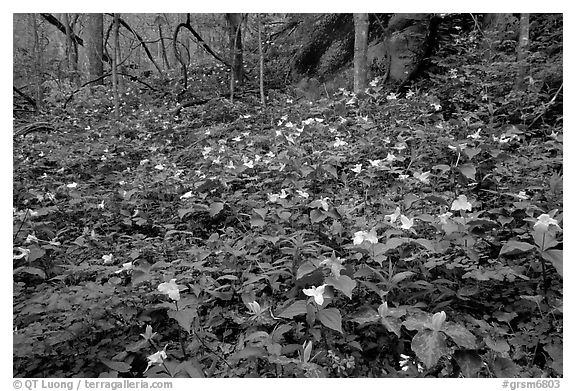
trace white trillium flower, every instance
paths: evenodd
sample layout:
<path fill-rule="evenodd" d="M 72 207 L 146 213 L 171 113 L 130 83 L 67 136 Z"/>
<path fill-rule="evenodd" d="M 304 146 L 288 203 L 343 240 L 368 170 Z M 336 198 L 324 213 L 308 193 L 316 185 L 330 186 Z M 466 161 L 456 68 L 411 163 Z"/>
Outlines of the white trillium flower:
<path fill-rule="evenodd" d="M 171 279 L 170 282 L 166 282 L 159 284 L 158 289 L 161 293 L 167 294 L 172 300 L 176 301 L 180 300 L 180 295 L 178 286 L 176 283 L 176 279 Z"/>
<path fill-rule="evenodd" d="M 314 285 L 312 288 L 307 289 L 303 289 L 303 293 L 307 295 L 308 296 L 313 297 L 315 302 L 319 305 L 322 305 L 324 301 L 324 296 L 323 296 L 326 285 L 327 284 L 324 284 L 316 288 Z"/>

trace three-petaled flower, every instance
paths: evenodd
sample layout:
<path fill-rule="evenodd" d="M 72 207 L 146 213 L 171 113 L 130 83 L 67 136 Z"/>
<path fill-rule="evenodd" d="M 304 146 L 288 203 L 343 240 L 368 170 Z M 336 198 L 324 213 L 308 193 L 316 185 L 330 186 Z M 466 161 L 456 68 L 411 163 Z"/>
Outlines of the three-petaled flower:
<path fill-rule="evenodd" d="M 170 282 L 166 282 L 159 284 L 158 289 L 161 293 L 167 294 L 172 300 L 176 301 L 180 300 L 180 294 L 178 286 L 176 283 L 176 279 L 171 279 Z"/>
<path fill-rule="evenodd" d="M 547 214 L 541 214 L 538 218 L 534 226 L 534 230 L 539 231 L 547 231 L 549 226 L 551 225 L 555 225 L 556 227 L 560 228 L 557 220 L 552 218 Z"/>
<path fill-rule="evenodd" d="M 358 231 L 354 233 L 354 237 L 353 241 L 354 245 L 359 245 L 366 241 L 370 242 L 370 243 L 374 244 L 378 243 L 377 233 L 375 228 L 372 228 L 369 232 L 363 231 Z"/>
<path fill-rule="evenodd" d="M 312 288 L 307 289 L 303 289 L 303 293 L 307 295 L 308 296 L 313 297 L 315 302 L 319 305 L 322 305 L 324 301 L 324 292 L 326 285 L 327 284 L 324 284 L 318 287 L 312 286 Z"/>
<path fill-rule="evenodd" d="M 466 210 L 471 211 L 472 205 L 469 201 L 468 203 L 467 197 L 464 195 L 459 195 L 457 199 L 453 201 L 452 205 L 451 206 L 451 210 L 457 211 L 458 210 Z"/>

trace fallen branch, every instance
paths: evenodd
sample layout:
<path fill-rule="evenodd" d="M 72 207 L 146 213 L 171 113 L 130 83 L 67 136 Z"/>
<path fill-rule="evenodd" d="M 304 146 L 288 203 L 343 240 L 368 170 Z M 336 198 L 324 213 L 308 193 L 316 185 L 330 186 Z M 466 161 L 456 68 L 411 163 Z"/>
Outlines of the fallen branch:
<path fill-rule="evenodd" d="M 33 132 L 42 130 L 51 131 L 55 130 L 54 126 L 51 124 L 47 122 L 35 122 L 33 123 L 27 124 L 20 127 L 15 130 L 14 135 L 15 136 L 24 136 Z"/>

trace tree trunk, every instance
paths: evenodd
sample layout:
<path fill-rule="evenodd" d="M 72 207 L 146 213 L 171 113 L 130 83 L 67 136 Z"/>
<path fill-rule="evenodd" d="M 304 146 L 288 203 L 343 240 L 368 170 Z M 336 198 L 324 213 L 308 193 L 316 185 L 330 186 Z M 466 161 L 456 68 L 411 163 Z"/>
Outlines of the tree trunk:
<path fill-rule="evenodd" d="M 36 111 L 41 111 L 43 104 L 43 67 L 43 58 L 42 54 L 43 50 L 40 46 L 40 39 L 38 29 L 38 24 L 36 18 L 36 14 L 29 14 L 30 22 L 30 26 L 32 30 L 33 42 L 33 56 L 34 60 L 32 66 L 34 81 L 34 92 L 36 104 Z"/>
<path fill-rule="evenodd" d="M 78 63 L 77 54 L 77 47 L 75 42 L 73 38 L 73 31 L 71 27 L 70 18 L 68 14 L 64 12 L 63 17 L 63 21 L 65 29 L 66 35 L 66 54 L 68 66 L 68 70 L 71 76 L 71 80 L 76 87 L 80 86 L 79 85 Z"/>
<path fill-rule="evenodd" d="M 529 50 L 529 13 L 523 13 L 520 15 L 519 38 L 518 40 L 517 51 L 518 73 L 516 83 L 516 90 L 523 90 L 526 86 L 526 79 L 528 72 L 528 67 L 527 58 Z"/>
<path fill-rule="evenodd" d="M 96 79 L 103 76 L 103 16 L 102 12 L 97 14 L 88 14 L 87 39 L 87 44 L 88 66 L 90 79 Z M 94 84 L 103 84 L 103 79 Z"/>
<path fill-rule="evenodd" d="M 232 75 L 237 84 L 241 84 L 243 80 L 243 50 L 241 28 L 241 24 L 243 19 L 242 14 L 226 14 L 226 18 L 228 25 L 228 29 L 231 64 L 232 64 Z"/>
<path fill-rule="evenodd" d="M 260 67 L 260 86 L 261 104 L 264 109 L 266 106 L 265 93 L 264 86 L 264 57 L 262 47 L 262 32 L 261 34 L 262 27 L 261 22 L 261 18 L 260 14 L 257 14 L 258 36 L 259 63 Z"/>
<path fill-rule="evenodd" d="M 367 60 L 368 36 L 368 31 L 369 21 L 367 13 L 358 13 L 354 15 L 355 36 L 354 53 L 354 92 L 357 94 L 364 91 L 367 86 L 367 75 L 368 71 Z"/>
<path fill-rule="evenodd" d="M 119 102 L 118 81 L 117 68 L 119 56 L 119 14 L 114 13 L 113 36 L 113 45 L 112 68 L 112 81 L 113 85 L 114 107 L 114 111 L 115 119 L 119 120 L 120 116 L 119 109 Z"/>
<path fill-rule="evenodd" d="M 163 36 L 161 23 L 159 23 L 158 26 L 159 32 L 159 36 L 161 48 L 161 52 L 164 65 L 166 69 L 170 69 L 170 64 L 169 64 L 167 55 L 166 51 L 166 47 L 165 45 Z"/>

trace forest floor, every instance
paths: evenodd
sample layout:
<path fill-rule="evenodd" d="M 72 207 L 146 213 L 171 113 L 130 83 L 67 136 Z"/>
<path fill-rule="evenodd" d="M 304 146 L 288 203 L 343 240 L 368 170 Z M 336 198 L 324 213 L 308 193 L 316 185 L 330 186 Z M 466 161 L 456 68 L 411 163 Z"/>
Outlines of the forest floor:
<path fill-rule="evenodd" d="M 224 97 L 186 108 L 175 117 L 176 102 L 158 97 L 148 99 L 136 88 L 126 92 L 120 120 L 114 120 L 108 92 L 94 88 L 93 96 L 76 98 L 73 108 L 34 119 L 51 125 L 14 138 L 13 162 L 14 254 L 14 377 L 270 377 L 289 376 L 370 377 L 562 377 L 562 128 L 544 132 L 512 125 L 495 126 L 474 115 L 450 117 L 431 93 L 385 94 L 377 88 L 361 102 L 345 91 L 314 102 L 277 92 L 264 111 L 255 96 L 245 94 L 232 103 Z"/>

